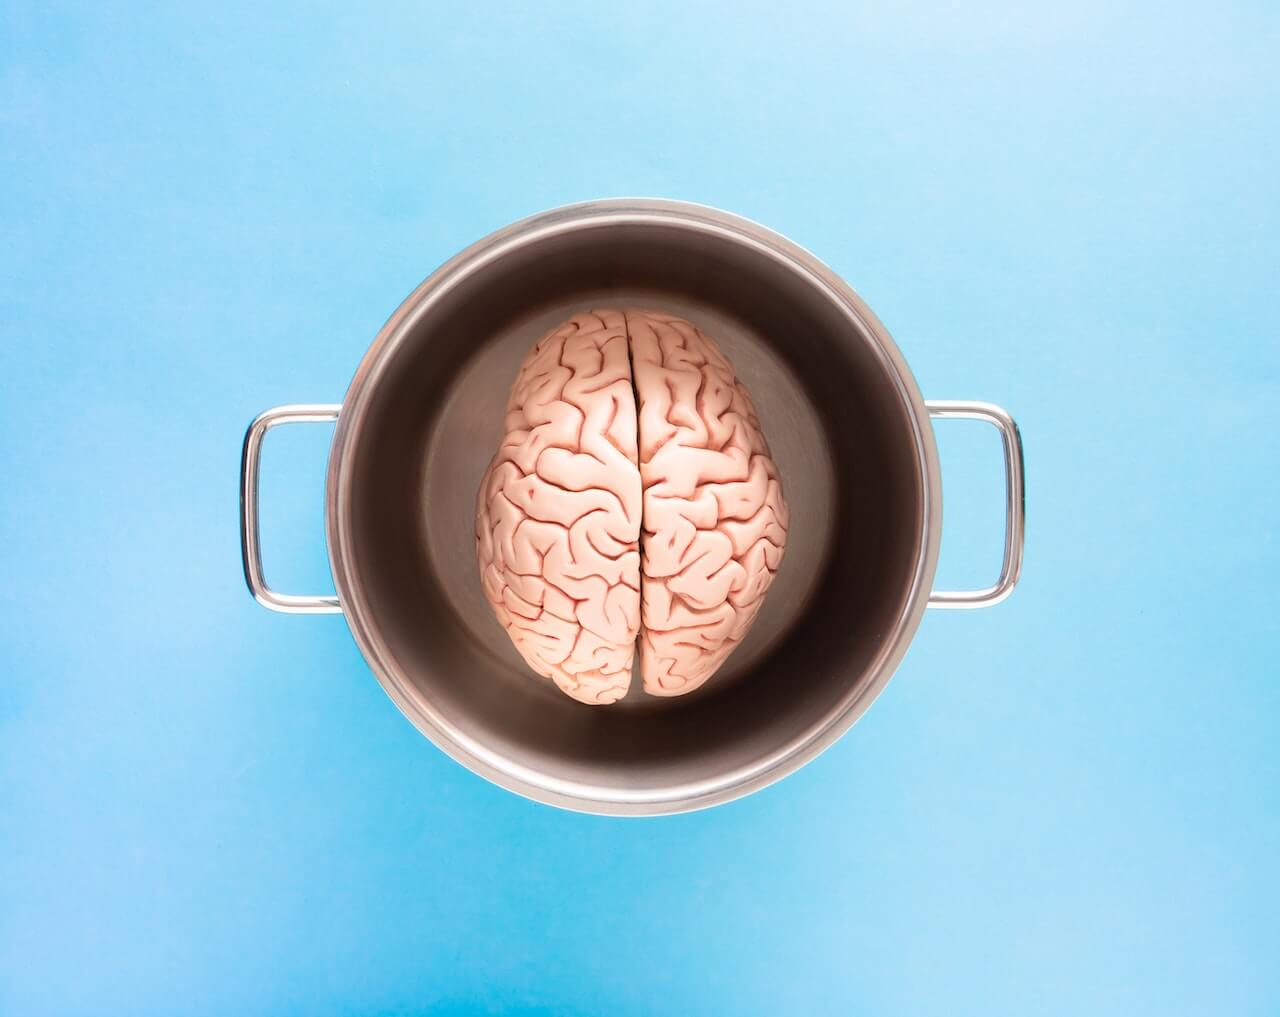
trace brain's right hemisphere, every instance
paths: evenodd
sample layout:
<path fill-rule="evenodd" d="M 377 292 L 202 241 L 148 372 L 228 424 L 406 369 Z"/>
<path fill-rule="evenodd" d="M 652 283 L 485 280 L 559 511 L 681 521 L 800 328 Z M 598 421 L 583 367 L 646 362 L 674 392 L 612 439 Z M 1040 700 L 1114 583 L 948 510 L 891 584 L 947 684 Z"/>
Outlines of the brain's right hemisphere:
<path fill-rule="evenodd" d="M 642 576 L 642 624 L 639 647 L 644 690 L 654 696 L 675 696 L 691 691 L 709 679 L 746 634 L 758 612 L 780 562 L 787 538 L 788 516 L 779 478 L 750 398 L 714 341 L 684 320 L 649 312 L 630 312 L 626 315 L 639 413 L 640 469 L 643 493 Z"/>
<path fill-rule="evenodd" d="M 477 543 L 482 585 L 497 617 L 528 664 L 575 699 L 604 704 L 621 698 L 629 687 L 634 651 L 638 647 L 643 691 L 654 696 L 679 696 L 705 684 L 744 637 L 759 611 L 785 549 L 788 518 L 779 478 L 750 398 L 714 341 L 687 321 L 655 311 L 600 311 L 579 315 L 543 336 L 523 362 L 508 404 L 506 435 L 481 484 L 477 507 Z"/>

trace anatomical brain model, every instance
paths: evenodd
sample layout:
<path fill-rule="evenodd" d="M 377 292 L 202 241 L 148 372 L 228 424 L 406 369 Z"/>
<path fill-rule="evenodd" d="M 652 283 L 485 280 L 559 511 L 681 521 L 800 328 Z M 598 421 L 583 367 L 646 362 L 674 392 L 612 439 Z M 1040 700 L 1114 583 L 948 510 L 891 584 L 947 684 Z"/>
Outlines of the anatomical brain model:
<path fill-rule="evenodd" d="M 599 310 L 575 315 L 539 340 L 520 368 L 508 401 L 503 442 L 486 472 L 478 496 L 476 532 L 483 589 L 497 617 L 530 667 L 576 700 L 594 704 L 614 703 L 628 692 L 637 647 L 644 692 L 657 696 L 679 696 L 705 684 L 744 637 L 759 611 L 786 547 L 788 515 L 777 471 L 749 396 L 714 340 L 683 319 L 648 310 Z"/>

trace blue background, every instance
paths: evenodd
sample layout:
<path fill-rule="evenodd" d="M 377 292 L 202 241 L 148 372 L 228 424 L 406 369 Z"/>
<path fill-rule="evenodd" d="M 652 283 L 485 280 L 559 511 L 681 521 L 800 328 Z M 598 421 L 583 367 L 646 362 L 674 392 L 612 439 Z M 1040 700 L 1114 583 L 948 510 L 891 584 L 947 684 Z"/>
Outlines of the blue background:
<path fill-rule="evenodd" d="M 798 4 L 504 5 L 289 7 L 4 3 L 0 50 L 0 1014 L 384 1014 L 418 1012 L 841 1014 L 1272 1014 L 1280 1010 L 1280 712 L 1276 408 L 1279 402 L 1280 14 L 1268 3 L 890 4 L 838 11 Z M 442 259 L 509 220 L 568 201 L 633 193 L 694 199 L 749 215 L 791 236 L 841 272 L 889 325 L 930 398 L 988 398 L 1013 410 L 1025 431 L 1030 515 L 1025 580 L 1010 602 L 990 612 L 931 612 L 889 690 L 850 735 L 799 774 L 749 799 L 704 813 L 651 821 L 610 821 L 536 806 L 484 783 L 447 759 L 402 719 L 367 671 L 341 619 L 271 615 L 250 601 L 240 578 L 235 483 L 242 430 L 254 413 L 284 401 L 339 401 L 363 349 L 400 300 Z M 327 587 L 320 506 L 327 427 L 273 433 L 264 462 L 267 571 L 287 591 Z M 981 585 L 995 575 L 1002 524 L 998 440 L 978 424 L 939 425 L 948 503 L 940 583 Z"/>

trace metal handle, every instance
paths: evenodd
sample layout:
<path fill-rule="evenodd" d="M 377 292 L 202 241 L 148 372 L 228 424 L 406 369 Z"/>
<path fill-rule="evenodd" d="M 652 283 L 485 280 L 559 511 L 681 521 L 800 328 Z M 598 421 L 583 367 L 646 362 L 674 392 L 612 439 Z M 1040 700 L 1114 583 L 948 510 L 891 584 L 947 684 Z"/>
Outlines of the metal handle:
<path fill-rule="evenodd" d="M 331 595 L 297 595 L 278 593 L 269 587 L 264 576 L 260 544 L 258 507 L 260 463 L 262 442 L 267 432 L 280 424 L 310 422 L 315 423 L 335 421 L 339 415 L 341 404 L 281 405 L 261 413 L 252 421 L 245 435 L 241 467 L 241 526 L 242 552 L 245 578 L 250 591 L 259 603 L 274 611 L 297 614 L 317 614 L 342 613 L 338 597 Z"/>
<path fill-rule="evenodd" d="M 1006 518 L 1004 556 L 999 578 L 992 587 L 971 591 L 933 591 L 928 600 L 929 607 L 950 608 L 977 608 L 991 606 L 1005 600 L 1019 580 L 1022 566 L 1025 522 L 1025 489 L 1023 449 L 1019 430 L 1011 416 L 998 406 L 983 402 L 930 401 L 925 403 L 931 417 L 942 419 L 972 419 L 990 423 L 998 429 L 1002 440 L 1006 479 Z"/>

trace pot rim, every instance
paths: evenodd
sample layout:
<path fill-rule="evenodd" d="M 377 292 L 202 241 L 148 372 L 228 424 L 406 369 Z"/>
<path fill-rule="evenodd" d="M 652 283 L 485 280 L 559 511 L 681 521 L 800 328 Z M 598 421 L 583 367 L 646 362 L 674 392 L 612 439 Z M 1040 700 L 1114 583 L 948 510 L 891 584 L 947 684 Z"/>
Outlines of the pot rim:
<path fill-rule="evenodd" d="M 941 481 L 934 435 L 926 406 L 906 361 L 881 322 L 843 280 L 815 256 L 774 231 L 745 218 L 704 205 L 667 199 L 618 197 L 566 205 L 522 219 L 475 242 L 432 272 L 404 301 L 384 325 L 360 361 L 344 398 L 330 449 L 326 486 L 325 521 L 329 557 L 338 599 L 354 639 L 385 692 L 419 731 L 455 760 L 491 782 L 527 798 L 575 811 L 604 815 L 658 815 L 691 811 L 731 801 L 760 789 L 792 773 L 826 749 L 862 716 L 896 671 L 925 611 L 938 558 L 941 526 Z M 663 224 L 701 231 L 750 246 L 816 287 L 870 344 L 909 412 L 920 489 L 919 546 L 907 600 L 866 673 L 870 675 L 808 730 L 751 763 L 708 779 L 648 788 L 607 787 L 554 777 L 514 762 L 454 727 L 403 675 L 361 595 L 361 581 L 350 535 L 351 448 L 355 447 L 370 401 L 395 350 L 414 326 L 448 290 L 513 249 L 565 232 L 635 223 Z"/>

